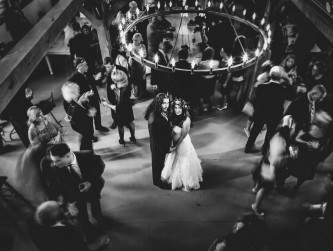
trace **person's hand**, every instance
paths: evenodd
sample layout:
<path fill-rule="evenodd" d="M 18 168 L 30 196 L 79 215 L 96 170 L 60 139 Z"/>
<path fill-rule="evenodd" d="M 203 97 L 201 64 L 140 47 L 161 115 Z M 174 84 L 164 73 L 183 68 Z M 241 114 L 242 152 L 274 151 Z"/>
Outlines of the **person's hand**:
<path fill-rule="evenodd" d="M 101 79 L 102 75 L 102 74 L 100 71 L 98 74 L 94 75 L 95 80 L 97 80 Z"/>
<path fill-rule="evenodd" d="M 69 212 L 70 216 L 76 217 L 78 214 L 78 209 L 76 205 L 76 202 L 72 203 L 68 203 L 67 206 L 68 214 Z"/>
<path fill-rule="evenodd" d="M 89 181 L 85 181 L 87 182 L 84 182 L 80 184 L 79 185 L 80 192 L 83 193 L 89 191 L 91 187 L 91 183 Z"/>
<path fill-rule="evenodd" d="M 116 85 L 115 84 L 111 84 L 110 88 L 112 89 L 110 90 L 115 90 L 116 89 Z"/>
<path fill-rule="evenodd" d="M 176 148 L 176 147 L 171 146 L 169 150 L 169 153 L 173 152 Z"/>
<path fill-rule="evenodd" d="M 83 93 L 80 98 L 79 97 L 78 103 L 82 104 L 84 102 L 89 101 L 89 96 L 94 95 L 90 93 L 92 92 L 90 91 Z"/>
<path fill-rule="evenodd" d="M 311 142 L 307 142 L 307 146 L 311 149 L 318 149 L 319 147 L 319 142 L 315 141 L 309 141 Z"/>
<path fill-rule="evenodd" d="M 97 112 L 96 108 L 93 107 L 89 109 L 88 112 L 88 116 L 90 117 L 94 117 L 95 116 Z"/>

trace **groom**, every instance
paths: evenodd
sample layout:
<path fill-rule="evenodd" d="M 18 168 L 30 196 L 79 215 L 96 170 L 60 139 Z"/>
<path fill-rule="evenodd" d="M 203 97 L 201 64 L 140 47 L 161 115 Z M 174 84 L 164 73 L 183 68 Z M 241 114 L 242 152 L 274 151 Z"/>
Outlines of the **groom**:
<path fill-rule="evenodd" d="M 161 181 L 161 173 L 163 169 L 165 157 L 169 150 L 171 145 L 172 139 L 172 129 L 169 124 L 168 119 L 169 97 L 163 93 L 159 93 L 147 108 L 145 114 L 145 119 L 148 120 L 148 126 L 150 138 L 150 145 L 152 156 L 152 166 L 153 184 L 158 187 L 162 189 L 169 189 L 169 185 L 166 184 Z"/>

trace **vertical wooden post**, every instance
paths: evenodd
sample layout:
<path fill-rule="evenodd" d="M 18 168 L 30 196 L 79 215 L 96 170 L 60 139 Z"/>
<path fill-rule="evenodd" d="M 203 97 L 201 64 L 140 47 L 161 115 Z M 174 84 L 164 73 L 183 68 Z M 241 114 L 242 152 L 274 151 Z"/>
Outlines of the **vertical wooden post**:
<path fill-rule="evenodd" d="M 106 31 L 106 28 L 102 22 L 101 23 L 96 26 L 95 27 L 97 32 L 100 48 L 102 57 L 102 61 L 105 57 L 109 57 L 110 56 L 109 45 L 108 39 L 108 35 Z"/>

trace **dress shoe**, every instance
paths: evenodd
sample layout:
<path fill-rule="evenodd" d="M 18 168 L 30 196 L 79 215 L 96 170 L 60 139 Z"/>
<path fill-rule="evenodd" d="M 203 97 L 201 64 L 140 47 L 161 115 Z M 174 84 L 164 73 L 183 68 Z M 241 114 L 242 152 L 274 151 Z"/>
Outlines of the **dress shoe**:
<path fill-rule="evenodd" d="M 137 142 L 135 137 L 130 137 L 129 140 L 134 144 L 138 143 Z"/>
<path fill-rule="evenodd" d="M 110 127 L 111 129 L 115 129 L 117 126 L 116 122 L 115 123 L 114 121 Z"/>
<path fill-rule="evenodd" d="M 126 145 L 125 141 L 123 139 L 119 139 L 119 144 L 123 145 L 124 147 Z"/>
<path fill-rule="evenodd" d="M 171 189 L 170 185 L 169 185 L 165 183 L 163 183 L 161 181 L 161 183 L 157 185 L 160 189 L 166 190 L 170 190 Z"/>
<path fill-rule="evenodd" d="M 102 132 L 109 132 L 109 129 L 103 126 L 99 127 L 95 129 Z"/>
<path fill-rule="evenodd" d="M 93 135 L 92 142 L 96 143 L 94 142 L 98 142 L 99 138 L 98 140 L 98 137 L 94 136 Z"/>
<path fill-rule="evenodd" d="M 251 204 L 251 207 L 256 215 L 261 217 L 264 216 L 264 212 L 260 211 L 257 207 L 256 208 L 254 204 Z"/>

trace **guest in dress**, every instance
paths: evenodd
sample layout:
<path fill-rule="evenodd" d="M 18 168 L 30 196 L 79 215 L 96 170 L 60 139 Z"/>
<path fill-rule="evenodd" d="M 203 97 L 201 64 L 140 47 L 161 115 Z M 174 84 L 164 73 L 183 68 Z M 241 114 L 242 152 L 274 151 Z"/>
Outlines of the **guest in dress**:
<path fill-rule="evenodd" d="M 131 94 L 131 89 L 130 89 L 128 73 L 127 74 L 126 69 L 120 66 L 116 65 L 112 59 L 107 56 L 104 60 L 104 65 L 108 72 L 110 72 L 111 82 L 107 86 L 107 90 L 108 102 L 104 99 L 102 102 L 103 105 L 113 110 L 114 119 L 118 127 L 119 138 L 119 144 L 124 145 L 125 147 L 124 132 L 124 126 L 128 127 L 131 135 L 130 140 L 132 143 L 136 143 L 134 119 L 133 110 L 132 106 L 133 104 L 130 98 Z"/>

